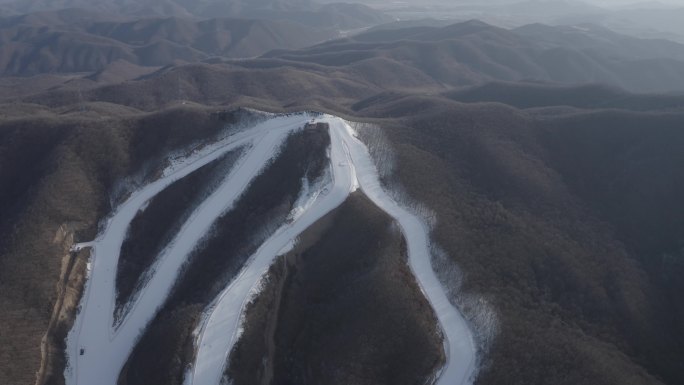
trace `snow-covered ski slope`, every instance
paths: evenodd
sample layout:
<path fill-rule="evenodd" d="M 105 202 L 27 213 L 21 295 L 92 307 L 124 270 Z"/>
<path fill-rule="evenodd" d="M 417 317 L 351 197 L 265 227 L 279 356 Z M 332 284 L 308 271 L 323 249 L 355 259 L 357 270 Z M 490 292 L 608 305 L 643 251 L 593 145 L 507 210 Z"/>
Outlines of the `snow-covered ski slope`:
<path fill-rule="evenodd" d="M 330 115 L 312 116 L 307 114 L 275 116 L 248 130 L 240 132 L 185 159 L 178 160 L 163 177 L 134 193 L 109 219 L 103 233 L 94 241 L 76 247 L 92 247 L 91 271 L 79 314 L 67 341 L 68 368 L 64 374 L 68 385 L 115 385 L 120 372 L 136 342 L 169 293 L 181 267 L 193 249 L 220 215 L 230 209 L 250 183 L 278 151 L 288 134 L 312 120 L 327 123 L 330 128 L 330 175 L 304 190 L 290 219 L 266 240 L 249 259 L 238 275 L 209 306 L 197 333 L 197 359 L 184 382 L 196 385 L 219 385 L 229 353 L 239 337 L 245 304 L 258 289 L 259 281 L 276 258 L 291 248 L 298 236 L 319 219 L 343 203 L 352 192 L 360 188 L 375 204 L 398 222 L 407 241 L 410 265 L 425 295 L 435 310 L 445 336 L 446 364 L 439 374 L 438 384 L 453 385 L 470 384 L 475 370 L 475 348 L 472 334 L 460 312 L 451 305 L 431 266 L 430 259 L 428 229 L 421 220 L 390 197 L 382 188 L 373 162 L 366 148 L 346 122 Z M 168 185 L 238 147 L 248 148 L 217 190 L 198 206 L 171 243 L 159 256 L 152 273 L 117 329 L 113 328 L 113 310 L 115 302 L 115 279 L 120 250 L 130 222 L 145 204 Z"/>

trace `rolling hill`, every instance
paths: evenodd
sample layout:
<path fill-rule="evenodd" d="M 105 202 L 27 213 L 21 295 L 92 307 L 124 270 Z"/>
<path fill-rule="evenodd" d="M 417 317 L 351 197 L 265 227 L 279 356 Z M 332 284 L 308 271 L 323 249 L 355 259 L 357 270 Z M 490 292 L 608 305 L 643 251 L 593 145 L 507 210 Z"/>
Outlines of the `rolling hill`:
<path fill-rule="evenodd" d="M 677 43 L 630 38 L 596 28 L 586 31 L 576 28 L 554 27 L 529 26 L 514 30 L 505 30 L 475 20 L 443 27 L 419 27 L 395 29 L 377 29 L 345 39 L 328 42 L 308 49 L 295 51 L 273 51 L 263 57 L 298 63 L 311 63 L 330 66 L 348 66 L 353 64 L 366 67 L 382 67 L 388 59 L 396 65 L 419 71 L 437 83 L 453 87 L 466 86 L 495 80 L 506 81 L 530 80 L 568 84 L 599 83 L 614 85 L 633 91 L 650 92 L 681 91 L 684 87 L 682 82 L 684 46 Z"/>
<path fill-rule="evenodd" d="M 94 1 L 78 0 L 27 0 L 5 2 L 0 5 L 6 15 L 20 15 L 45 11 L 57 11 L 67 9 L 81 9 L 125 17 L 136 17 L 140 15 L 163 18 L 173 17 L 216 18 L 239 18 L 284 20 L 301 23 L 312 26 L 346 30 L 371 26 L 394 20 L 380 12 L 360 4 L 343 3 L 321 4 L 311 0 L 260 0 L 256 1 L 242 0 L 202 0 L 198 1 L 182 0 L 120 0 L 114 1 L 98 0 Z"/>
<path fill-rule="evenodd" d="M 418 89 L 428 92 L 479 85 L 494 81 L 548 83 L 554 85 L 601 84 L 623 88 L 635 92 L 674 92 L 684 90 L 684 45 L 666 41 L 630 38 L 595 26 L 551 27 L 536 24 L 509 30 L 474 21 L 439 27 L 378 28 L 343 39 L 332 39 L 338 32 L 281 21 L 230 19 L 213 19 L 197 21 L 181 18 L 147 19 L 132 21 L 114 21 L 88 13 L 60 12 L 27 15 L 0 20 L 0 36 L 2 55 L 0 69 L 5 76 L 104 71 L 112 62 L 125 61 L 137 66 L 158 67 L 175 64 L 205 62 L 226 64 L 235 69 L 261 70 L 300 69 L 306 71 L 336 73 L 335 77 L 373 85 L 379 88 L 403 91 Z M 229 61 L 229 58 L 258 57 L 256 60 Z M 322 41 L 326 42 L 306 48 Z"/>
<path fill-rule="evenodd" d="M 32 14 L 0 20 L 0 45 L 2 52 L 0 63 L 0 71 L 3 75 L 24 76 L 48 73 L 94 72 L 103 70 L 110 64 L 117 61 L 124 61 L 139 66 L 163 66 L 178 63 L 199 61 L 218 56 L 240 58 L 257 56 L 275 48 L 287 47 L 300 48 L 334 37 L 335 33 L 329 30 L 321 30 L 286 21 L 235 19 L 211 19 L 199 21 L 185 18 L 144 19 L 132 21 L 113 20 L 101 14 L 69 10 Z"/>

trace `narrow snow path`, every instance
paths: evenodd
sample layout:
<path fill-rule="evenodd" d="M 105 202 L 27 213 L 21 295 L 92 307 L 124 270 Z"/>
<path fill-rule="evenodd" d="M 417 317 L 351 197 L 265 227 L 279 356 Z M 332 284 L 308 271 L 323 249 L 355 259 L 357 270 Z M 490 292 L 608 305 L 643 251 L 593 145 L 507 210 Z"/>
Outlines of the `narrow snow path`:
<path fill-rule="evenodd" d="M 284 252 L 299 235 L 315 222 L 343 203 L 351 192 L 359 188 L 379 207 L 398 222 L 407 241 L 410 265 L 424 293 L 435 310 L 445 336 L 446 365 L 441 369 L 438 384 L 451 385 L 471 384 L 475 360 L 475 348 L 472 334 L 460 312 L 451 305 L 431 265 L 428 231 L 424 223 L 417 217 L 399 205 L 382 189 L 376 168 L 364 144 L 355 137 L 350 126 L 341 119 L 327 115 L 318 120 L 328 123 L 330 127 L 331 144 L 330 159 L 333 171 L 333 184 L 328 194 L 318 194 L 313 203 L 303 212 L 297 212 L 298 218 L 293 222 L 285 225 L 266 241 L 250 259 L 240 274 L 222 293 L 210 309 L 210 313 L 198 330 L 198 352 L 193 370 L 187 374 L 186 383 L 196 385 L 219 385 L 229 355 L 238 338 L 245 306 L 256 286 L 276 257 Z"/>
<path fill-rule="evenodd" d="M 186 161 L 180 160 L 160 179 L 151 183 L 135 193 L 122 205 L 108 221 L 105 231 L 93 242 L 75 246 L 75 248 L 92 247 L 91 271 L 74 328 L 70 331 L 67 341 L 67 356 L 70 364 L 65 373 L 67 384 L 100 385 L 115 385 L 119 374 L 138 337 L 163 303 L 176 279 L 179 270 L 188 255 L 209 229 L 218 216 L 231 206 L 251 181 L 274 155 L 288 133 L 307 122 L 309 116 L 302 114 L 275 118 L 232 136 L 190 157 Z M 116 330 L 112 328 L 112 322 L 115 293 L 115 280 L 120 250 L 129 225 L 141 207 L 170 184 L 225 154 L 229 151 L 249 144 L 252 148 L 240 159 L 218 189 L 208 198 L 202 202 L 183 226 L 176 237 L 163 252 L 155 266 L 155 271 L 120 326 Z"/>

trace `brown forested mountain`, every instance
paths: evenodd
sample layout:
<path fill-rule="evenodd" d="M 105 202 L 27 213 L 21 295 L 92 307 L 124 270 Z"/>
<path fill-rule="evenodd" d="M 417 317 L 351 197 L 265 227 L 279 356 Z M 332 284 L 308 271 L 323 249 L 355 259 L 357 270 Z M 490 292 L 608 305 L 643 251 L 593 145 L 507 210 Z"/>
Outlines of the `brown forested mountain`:
<path fill-rule="evenodd" d="M 67 9 L 80 9 L 127 17 L 139 17 L 143 15 L 150 17 L 180 17 L 209 18 L 218 17 L 287 20 L 318 27 L 345 29 L 351 29 L 371 26 L 393 20 L 382 13 L 363 5 L 344 3 L 320 4 L 312 0 L 163 0 L 119 0 L 115 1 L 97 0 L 93 1 L 81 0 L 18 0 L 0 2 L 0 15 L 12 16 L 45 11 L 57 11 Z"/>
<path fill-rule="evenodd" d="M 69 10 L 39 13 L 0 19 L 0 48 L 3 54 L 0 60 L 0 71 L 7 76 L 101 71 L 114 61 L 125 61 L 138 66 L 157 66 L 260 56 L 260 60 L 233 62 L 232 65 L 248 68 L 276 68 L 335 69 L 340 77 L 346 77 L 387 89 L 405 90 L 410 89 L 439 90 L 479 85 L 493 81 L 554 83 L 570 85 L 585 84 L 602 84 L 619 87 L 635 92 L 670 92 L 684 90 L 684 45 L 667 41 L 630 38 L 595 26 L 557 27 L 534 25 L 508 30 L 473 21 L 441 27 L 383 27 L 342 39 L 333 39 L 339 31 L 335 29 L 306 26 L 288 21 L 227 19 L 196 20 L 178 17 L 135 20 L 118 19 L 91 12 Z M 304 49 L 300 48 L 325 41 L 329 41 Z"/>
<path fill-rule="evenodd" d="M 306 26 L 288 21 L 236 19 L 211 19 L 199 21 L 188 18 L 167 18 L 128 20 L 116 20 L 101 14 L 67 10 L 63 11 L 32 14 L 0 20 L 0 71 L 4 75 L 26 76 L 47 73 L 99 72 L 113 62 L 123 61 L 140 66 L 163 66 L 177 63 L 201 61 L 213 57 L 254 57 L 273 49 L 282 47 L 301 48 L 335 36 L 337 32 Z"/>
<path fill-rule="evenodd" d="M 36 84 L 36 79 L 4 79 L 5 84 L 31 84 L 31 91 L 18 96 L 5 87 L 0 105 L 0 301 L 0 383 L 31 383 L 43 362 L 42 378 L 53 384 L 62 381 L 64 335 L 74 314 L 88 255 L 68 253 L 73 242 L 91 240 L 122 194 L 121 181 L 152 178 L 168 152 L 214 138 L 226 124 L 245 118 L 241 113 L 227 113 L 237 107 L 251 107 L 274 112 L 316 110 L 375 124 L 384 132 L 398 162 L 388 181 L 436 212 L 437 218 L 432 237 L 461 270 L 459 299 L 468 304 L 485 304 L 495 313 L 498 327 L 486 350 L 476 384 L 678 384 L 684 382 L 684 304 L 681 297 L 684 268 L 684 175 L 683 171 L 684 107 L 680 94 L 636 94 L 608 85 L 556 84 L 595 81 L 641 87 L 619 70 L 624 63 L 641 63 L 644 54 L 664 63 L 679 63 L 677 44 L 669 53 L 640 40 L 610 43 L 612 59 L 602 55 L 592 34 L 565 48 L 548 48 L 562 39 L 542 29 L 547 39 L 517 32 L 473 22 L 447 27 L 380 30 L 302 50 L 274 51 L 260 58 L 241 61 L 217 61 L 161 68 L 135 78 L 121 77 L 116 69 L 51 81 L 49 87 Z M 306 297 L 297 287 L 276 288 L 288 273 L 303 285 L 338 291 L 342 285 L 340 270 L 359 283 L 360 294 L 375 285 L 403 294 L 383 303 L 398 312 L 419 307 L 422 299 L 411 299 L 413 282 L 404 278 L 405 267 L 387 256 L 401 254 L 401 243 L 383 216 L 365 207 L 366 202 L 358 197 L 336 214 L 344 234 L 378 235 L 386 247 L 372 248 L 372 241 L 358 246 L 359 259 L 349 259 L 337 269 L 326 269 L 304 260 L 273 266 L 270 292 L 289 301 L 282 312 L 287 327 L 271 334 L 292 340 Z M 89 32 L 101 39 L 134 45 L 135 36 L 192 43 L 192 33 L 175 38 L 177 18 L 128 24 L 98 24 Z M 164 339 L 152 332 L 132 357 L 128 368 L 146 368 L 146 349 L 168 341 L 169 350 L 155 356 L 160 367 L 173 367 L 187 352 L 180 338 Z M 433 338 L 434 330 L 421 324 L 432 315 L 427 311 L 402 323 L 383 319 L 378 307 L 365 306 L 375 326 Z M 185 306 L 195 312 L 198 305 L 180 295 L 156 321 L 166 331 L 187 330 L 193 313 L 176 312 Z M 335 257 L 340 241 L 333 232 L 312 232 L 309 245 L 290 254 Z M 553 78 L 545 65 L 547 49 L 576 59 L 569 79 Z M 421 339 L 422 362 L 413 361 L 401 369 L 421 374 L 441 359 L 433 340 Z M 312 329 L 302 335 L 297 357 L 310 357 L 316 350 L 308 338 L 323 329 Z M 275 190 L 264 177 L 247 198 L 251 202 Z M 254 368 L 262 361 L 260 345 L 240 357 Z M 136 373 L 180 381 L 175 372 L 129 372 L 132 385 Z M 276 374 L 301 369 L 278 356 Z M 600 69 L 612 76 L 587 79 L 579 75 Z M 306 151 L 289 152 L 301 170 Z M 263 326 L 257 323 L 247 333 L 258 340 Z M 270 173 L 282 178 L 281 163 L 272 163 Z M 339 349 L 334 358 L 342 360 L 354 350 Z M 678 79 L 675 72 L 663 72 L 662 81 Z M 41 337 L 47 332 L 45 357 L 41 355 Z M 519 81 L 540 74 L 548 76 L 533 82 Z M 279 354 L 286 346 L 280 344 L 267 354 Z M 335 316 L 340 309 L 329 308 L 325 314 Z M 56 79 L 56 74 L 43 74 L 41 79 Z M 149 213 L 168 213 L 153 206 Z M 249 382 L 254 372 L 240 374 Z M 138 25 L 146 32 L 131 35 Z M 199 21 L 186 27 L 195 32 Z M 253 312 L 263 311 L 257 301 Z M 307 151 L 317 148 L 302 142 Z M 282 272 L 294 266 L 299 272 Z"/>
<path fill-rule="evenodd" d="M 341 40 L 331 41 L 308 49 L 289 52 L 274 51 L 264 56 L 295 62 L 342 66 L 354 65 L 379 72 L 389 63 L 395 67 L 404 67 L 407 71 L 417 71 L 429 77 L 434 83 L 455 87 L 472 85 L 495 80 L 506 81 L 528 80 L 569 84 L 600 83 L 613 85 L 637 92 L 658 92 L 683 90 L 684 45 L 667 41 L 630 38 L 596 27 L 550 27 L 534 25 L 512 30 L 495 27 L 476 20 L 443 27 L 382 28 Z"/>

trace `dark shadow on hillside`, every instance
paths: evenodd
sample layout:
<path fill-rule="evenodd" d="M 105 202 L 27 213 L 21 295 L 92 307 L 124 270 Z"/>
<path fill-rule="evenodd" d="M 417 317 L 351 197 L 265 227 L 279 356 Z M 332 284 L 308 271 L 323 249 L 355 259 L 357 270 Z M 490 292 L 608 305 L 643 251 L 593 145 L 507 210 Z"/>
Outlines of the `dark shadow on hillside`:
<path fill-rule="evenodd" d="M 291 252 L 277 260 L 269 271 L 263 291 L 248 306 L 244 334 L 233 350 L 226 374 L 237 385 L 268 384 L 347 384 L 374 385 L 425 384 L 444 362 L 442 339 L 434 313 L 421 292 L 408 266 L 404 239 L 396 224 L 361 193 L 355 193 L 340 207 L 316 223 L 301 236 L 299 245 Z"/>

